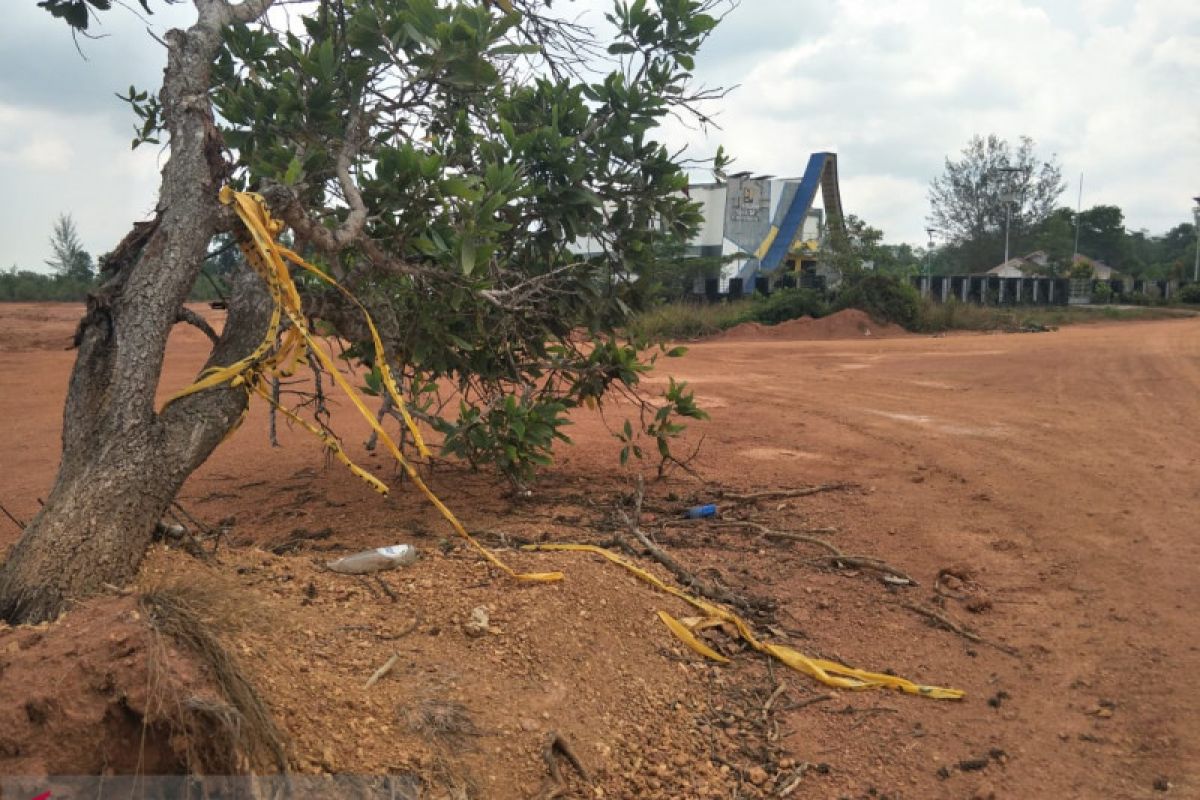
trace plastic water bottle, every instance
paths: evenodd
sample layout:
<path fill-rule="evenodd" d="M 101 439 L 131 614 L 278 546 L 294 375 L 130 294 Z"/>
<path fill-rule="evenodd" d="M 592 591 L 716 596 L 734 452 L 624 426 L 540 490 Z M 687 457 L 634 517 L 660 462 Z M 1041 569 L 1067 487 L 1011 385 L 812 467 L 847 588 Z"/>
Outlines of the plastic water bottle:
<path fill-rule="evenodd" d="M 419 555 L 415 547 L 407 543 L 359 552 L 328 563 L 327 568 L 335 573 L 357 575 L 389 570 L 414 563 Z"/>
<path fill-rule="evenodd" d="M 684 512 L 684 516 L 691 519 L 708 518 L 716 517 L 717 507 L 715 504 L 708 504 L 691 507 Z"/>

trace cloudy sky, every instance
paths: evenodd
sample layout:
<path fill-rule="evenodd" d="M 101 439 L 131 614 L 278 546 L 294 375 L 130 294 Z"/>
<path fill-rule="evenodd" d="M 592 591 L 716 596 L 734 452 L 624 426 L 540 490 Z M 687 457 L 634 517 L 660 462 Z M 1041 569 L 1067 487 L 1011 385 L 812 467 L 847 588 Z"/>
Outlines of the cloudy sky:
<path fill-rule="evenodd" d="M 928 183 L 973 134 L 994 133 L 1011 140 L 1029 134 L 1043 156 L 1056 155 L 1071 185 L 1062 201 L 1073 205 L 1081 170 L 1084 206 L 1110 202 L 1124 208 L 1128 227 L 1158 233 L 1191 218 L 1191 197 L 1200 194 L 1200 4 L 1174 0 L 1054 0 L 1038 3 L 1016 0 L 742 0 L 701 52 L 697 73 L 707 84 L 740 86 L 715 109 L 721 129 L 701 132 L 671 125 L 669 140 L 708 155 L 721 143 L 737 160 L 734 168 L 785 176 L 801 174 L 810 151 L 829 149 L 838 152 L 843 202 L 848 211 L 883 229 L 888 240 L 924 244 Z M 8 0 L 0 44 L 0 268 L 44 269 L 49 232 L 58 213 L 71 212 L 90 252 L 103 253 L 153 207 L 162 153 L 148 145 L 131 152 L 132 114 L 112 94 L 129 86 L 154 87 L 160 76 L 165 53 L 135 14 L 119 9 L 103 16 L 102 39 L 80 42 L 88 61 L 81 59 L 65 28 L 29 0 Z M 148 26 L 159 32 L 189 22 L 190 6 L 159 6 Z"/>

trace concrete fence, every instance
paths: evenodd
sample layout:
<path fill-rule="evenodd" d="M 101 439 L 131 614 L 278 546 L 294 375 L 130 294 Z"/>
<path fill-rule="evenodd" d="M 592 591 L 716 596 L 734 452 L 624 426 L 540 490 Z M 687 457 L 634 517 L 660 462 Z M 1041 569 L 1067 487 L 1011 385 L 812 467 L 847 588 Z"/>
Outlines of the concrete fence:
<path fill-rule="evenodd" d="M 1179 287 L 1176 281 L 1119 279 L 1102 280 L 1041 277 L 1003 277 L 992 275 L 913 276 L 910 281 L 922 296 L 938 302 L 955 301 L 983 305 L 1065 305 L 1092 302 L 1101 284 L 1107 285 L 1111 298 L 1132 293 L 1143 294 L 1156 299 L 1170 300 Z"/>

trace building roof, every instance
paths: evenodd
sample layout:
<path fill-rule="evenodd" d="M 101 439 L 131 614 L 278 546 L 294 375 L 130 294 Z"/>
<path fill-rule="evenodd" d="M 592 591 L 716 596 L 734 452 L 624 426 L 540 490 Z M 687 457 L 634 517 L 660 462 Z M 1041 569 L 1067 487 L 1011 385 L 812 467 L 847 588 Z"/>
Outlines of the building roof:
<path fill-rule="evenodd" d="M 1037 250 L 1022 256 L 1016 256 L 980 274 L 1017 276 L 1013 271 L 1019 271 L 1021 275 L 1025 275 L 1047 266 L 1050 260 L 1048 254 L 1042 250 Z M 1118 270 L 1097 259 L 1092 258 L 1083 254 L 1074 254 L 1073 259 L 1073 264 L 1087 264 L 1092 266 L 1095 278 L 1106 280 L 1120 274 Z"/>

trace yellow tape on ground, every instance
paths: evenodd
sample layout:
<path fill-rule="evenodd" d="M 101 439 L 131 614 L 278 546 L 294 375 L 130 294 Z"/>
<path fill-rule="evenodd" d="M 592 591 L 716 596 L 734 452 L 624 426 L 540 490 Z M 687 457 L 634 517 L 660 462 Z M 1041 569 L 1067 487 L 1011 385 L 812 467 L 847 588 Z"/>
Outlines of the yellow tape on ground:
<path fill-rule="evenodd" d="M 697 639 L 692 632 L 717 620 L 732 624 L 750 647 L 776 659 L 792 669 L 810 676 L 828 686 L 851 690 L 864 690 L 888 688 L 915 695 L 937 699 L 960 699 L 965 695 L 962 690 L 917 684 L 895 676 L 855 669 L 832 661 L 811 658 L 791 648 L 758 640 L 743 619 L 723 607 L 693 596 L 667 583 L 609 550 L 593 545 L 548 543 L 528 545 L 522 549 L 534 551 L 562 551 L 595 553 L 627 570 L 643 581 L 682 600 L 707 615 L 690 628 L 664 612 L 659 612 L 660 618 L 688 647 L 709 658 L 720 661 L 726 660 Z"/>
<path fill-rule="evenodd" d="M 728 663 L 729 659 L 715 651 L 699 640 L 695 635 L 692 628 L 688 627 L 663 610 L 657 612 L 659 617 L 673 633 L 691 649 L 701 655 L 712 660 L 722 663 Z"/>
<path fill-rule="evenodd" d="M 456 531 L 489 562 L 517 580 L 545 582 L 562 580 L 560 572 L 536 573 L 517 573 L 476 541 L 443 502 L 428 487 L 356 391 L 337 368 L 333 359 L 310 333 L 297 289 L 287 266 L 289 261 L 341 292 L 361 311 L 373 340 L 375 360 L 385 387 L 423 456 L 430 453 L 395 384 L 378 331 L 366 307 L 343 286 L 292 251 L 275 242 L 284 225 L 271 217 L 261 196 L 222 187 L 220 202 L 233 206 L 242 224 L 234 233 L 247 262 L 265 282 L 274 304 L 265 338 L 250 355 L 230 365 L 206 370 L 197 381 L 171 397 L 165 405 L 191 394 L 221 385 L 244 386 L 247 392 L 260 395 L 291 420 L 318 437 L 334 457 L 380 494 L 388 494 L 387 485 L 351 460 L 336 437 L 274 401 L 265 386 L 267 378 L 290 375 L 305 355 L 313 357 L 330 375 L 374 431 L 411 480 Z M 284 316 L 292 327 L 279 333 Z"/>

